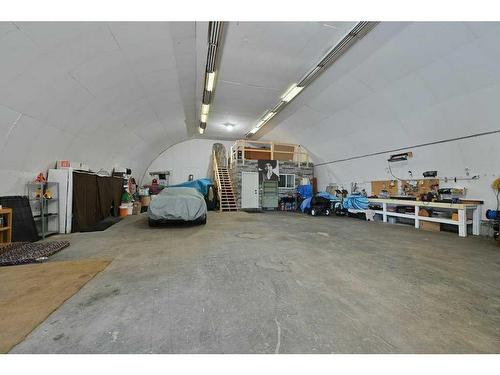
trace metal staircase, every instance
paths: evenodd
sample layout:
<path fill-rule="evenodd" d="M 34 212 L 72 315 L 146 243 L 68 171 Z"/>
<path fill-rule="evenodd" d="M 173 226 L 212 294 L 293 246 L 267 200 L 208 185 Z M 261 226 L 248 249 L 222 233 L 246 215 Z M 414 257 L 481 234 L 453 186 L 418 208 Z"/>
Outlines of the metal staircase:
<path fill-rule="evenodd" d="M 218 165 L 216 156 L 213 153 L 213 166 L 214 178 L 216 182 L 218 193 L 219 200 L 220 204 L 219 207 L 220 211 L 237 211 L 236 199 L 233 191 L 233 187 L 231 181 L 230 175 L 227 167 L 223 167 Z"/>

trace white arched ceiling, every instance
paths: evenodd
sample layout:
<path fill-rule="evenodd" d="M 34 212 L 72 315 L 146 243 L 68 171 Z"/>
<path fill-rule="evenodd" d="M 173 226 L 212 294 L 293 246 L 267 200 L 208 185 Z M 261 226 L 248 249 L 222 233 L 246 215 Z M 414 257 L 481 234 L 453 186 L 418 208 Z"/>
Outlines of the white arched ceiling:
<path fill-rule="evenodd" d="M 207 45 L 207 23 L 77 23 L 3 23 L 0 28 L 0 194 L 19 193 L 25 182 L 60 158 L 86 163 L 95 169 L 117 166 L 130 167 L 139 178 L 154 158 L 170 146 L 194 136 L 197 129 Z M 500 86 L 500 25 L 496 23 L 404 23 L 382 22 L 368 33 L 266 125 L 259 137 L 302 144 L 311 152 L 316 164 L 444 139 L 498 130 Z M 226 32 L 215 97 L 204 138 L 241 138 L 266 110 L 273 107 L 282 93 L 320 59 L 325 52 L 341 38 L 354 23 L 322 23 L 310 22 L 288 23 L 247 23 L 229 22 Z M 449 164 L 472 167 L 498 155 L 498 133 L 480 142 L 453 142 L 436 152 L 430 147 L 424 160 L 443 160 L 443 155 L 456 155 L 445 160 Z M 370 167 L 371 175 L 359 172 L 364 159 L 351 163 L 332 163 L 317 169 L 318 174 L 348 181 L 356 176 L 362 178 L 386 178 L 384 155 Z M 235 123 L 237 127 L 231 134 L 221 126 L 226 121 Z"/>
<path fill-rule="evenodd" d="M 45 169 L 61 158 L 88 164 L 93 167 L 110 169 L 114 166 L 130 167 L 138 177 L 154 157 L 169 146 L 188 138 L 188 128 L 195 126 L 196 47 L 195 46 L 195 23 L 135 22 L 101 23 L 60 22 L 10 23 L 2 22 L 0 29 L 0 194 L 19 193 L 19 186 L 34 177 L 34 173 Z"/>
<path fill-rule="evenodd" d="M 449 22 L 423 23 L 380 23 L 336 62 L 277 116 L 273 119 L 265 138 L 299 143 L 307 147 L 316 157 L 317 162 L 331 161 L 401 147 L 495 130 L 499 130 L 500 107 L 497 103 L 500 96 L 500 23 L 467 23 Z"/>
<path fill-rule="evenodd" d="M 228 22 L 226 29 L 214 101 L 208 119 L 206 137 L 231 137 L 241 138 L 254 127 L 263 113 L 277 104 L 281 95 L 288 89 L 291 84 L 296 82 L 325 55 L 328 50 L 347 34 L 356 22 Z M 206 56 L 199 56 L 199 77 L 203 77 Z M 229 133 L 223 124 L 227 122 L 234 124 L 234 129 Z M 206 44 L 206 33 L 199 33 L 201 45 Z M 197 92 L 201 104 L 202 85 Z"/>

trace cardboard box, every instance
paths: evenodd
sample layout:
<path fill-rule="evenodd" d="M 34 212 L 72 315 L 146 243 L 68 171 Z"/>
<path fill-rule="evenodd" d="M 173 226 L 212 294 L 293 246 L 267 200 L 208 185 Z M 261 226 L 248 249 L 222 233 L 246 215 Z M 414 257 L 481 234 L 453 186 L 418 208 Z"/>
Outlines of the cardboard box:
<path fill-rule="evenodd" d="M 437 232 L 441 231 L 440 230 L 440 223 L 424 221 L 420 221 L 420 229 L 423 230 Z"/>
<path fill-rule="evenodd" d="M 134 202 L 133 203 L 133 210 L 132 214 L 135 215 L 137 215 L 141 213 L 141 203 L 140 201 L 136 201 Z"/>
<path fill-rule="evenodd" d="M 145 196 L 141 197 L 141 205 L 144 206 L 149 206 L 151 199 L 151 197 L 149 196 Z"/>
<path fill-rule="evenodd" d="M 419 212 L 419 216 L 425 217 L 429 217 L 430 215 L 428 211 L 424 209 L 420 209 Z"/>

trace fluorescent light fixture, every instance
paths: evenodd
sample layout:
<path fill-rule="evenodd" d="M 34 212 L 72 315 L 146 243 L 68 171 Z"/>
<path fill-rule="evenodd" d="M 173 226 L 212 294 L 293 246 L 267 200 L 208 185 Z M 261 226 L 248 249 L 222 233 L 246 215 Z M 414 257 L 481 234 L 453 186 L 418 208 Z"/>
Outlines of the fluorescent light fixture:
<path fill-rule="evenodd" d="M 272 112 L 268 112 L 262 119 L 260 122 L 264 123 L 270 120 L 276 113 Z"/>
<path fill-rule="evenodd" d="M 284 102 L 288 102 L 290 101 L 297 95 L 302 91 L 303 87 L 296 86 L 298 85 L 294 83 L 283 95 L 280 99 Z"/>
<path fill-rule="evenodd" d="M 266 121 L 262 120 L 257 123 L 257 124 L 253 129 L 249 131 L 249 134 L 254 134 L 264 125 Z"/>
<path fill-rule="evenodd" d="M 319 66 L 317 66 L 312 70 L 310 71 L 299 81 L 298 86 L 305 87 L 321 72 L 323 68 Z"/>
<path fill-rule="evenodd" d="M 205 89 L 210 92 L 213 91 L 215 80 L 215 72 L 216 71 L 207 73 L 206 84 Z"/>
<path fill-rule="evenodd" d="M 307 73 L 296 83 L 292 84 L 280 98 L 280 101 L 262 117 L 254 128 L 247 133 L 247 137 L 256 133 L 261 128 L 274 116 L 278 113 L 306 87 L 343 54 L 355 43 L 369 32 L 378 22 L 361 21 L 357 23 L 337 44 L 333 46 L 321 60 Z M 324 24 L 324 26 L 335 28 L 335 26 Z"/>
<path fill-rule="evenodd" d="M 210 107 L 210 105 L 208 104 L 202 104 L 201 109 L 201 114 L 208 115 Z"/>
<path fill-rule="evenodd" d="M 208 24 L 207 54 L 204 75 L 204 84 L 201 99 L 200 122 L 198 130 L 200 134 L 204 134 L 207 126 L 207 122 L 211 103 L 213 103 L 214 97 L 214 92 L 216 81 L 218 74 L 217 72 L 220 60 L 221 45 L 223 40 L 223 31 L 225 22 L 211 21 Z"/>

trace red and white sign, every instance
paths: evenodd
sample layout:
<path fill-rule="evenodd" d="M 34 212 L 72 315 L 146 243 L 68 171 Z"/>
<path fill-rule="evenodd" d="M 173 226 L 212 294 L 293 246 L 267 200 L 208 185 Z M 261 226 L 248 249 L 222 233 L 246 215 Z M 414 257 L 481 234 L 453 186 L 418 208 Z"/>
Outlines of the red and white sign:
<path fill-rule="evenodd" d="M 70 168 L 70 161 L 68 160 L 59 160 L 58 162 L 57 160 L 56 168 L 59 169 Z"/>

